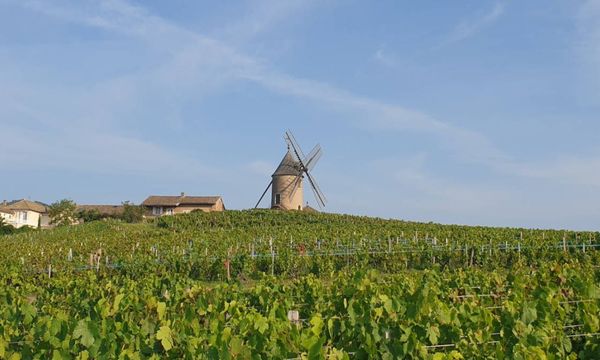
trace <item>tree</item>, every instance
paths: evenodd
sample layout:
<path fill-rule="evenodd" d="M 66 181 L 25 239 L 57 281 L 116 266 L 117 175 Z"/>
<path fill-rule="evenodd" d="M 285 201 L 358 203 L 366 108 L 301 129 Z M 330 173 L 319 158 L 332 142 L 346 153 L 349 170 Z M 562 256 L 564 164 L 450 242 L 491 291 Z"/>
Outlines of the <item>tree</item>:
<path fill-rule="evenodd" d="M 88 210 L 83 210 L 79 211 L 77 215 L 79 219 L 84 220 L 82 221 L 86 223 L 88 222 L 102 220 L 100 219 L 106 218 L 96 209 L 90 209 Z"/>
<path fill-rule="evenodd" d="M 75 222 L 77 218 L 76 213 L 76 204 L 72 200 L 64 199 L 50 205 L 48 213 L 51 220 L 51 224 L 58 226 L 64 226 L 71 225 Z"/>
<path fill-rule="evenodd" d="M 135 223 L 143 221 L 144 208 L 142 206 L 138 206 L 131 204 L 128 200 L 122 203 L 124 209 L 121 217 L 122 220 L 129 223 Z"/>
<path fill-rule="evenodd" d="M 15 230 L 15 229 L 12 225 L 8 224 L 2 216 L 0 216 L 0 235 L 12 234 Z"/>

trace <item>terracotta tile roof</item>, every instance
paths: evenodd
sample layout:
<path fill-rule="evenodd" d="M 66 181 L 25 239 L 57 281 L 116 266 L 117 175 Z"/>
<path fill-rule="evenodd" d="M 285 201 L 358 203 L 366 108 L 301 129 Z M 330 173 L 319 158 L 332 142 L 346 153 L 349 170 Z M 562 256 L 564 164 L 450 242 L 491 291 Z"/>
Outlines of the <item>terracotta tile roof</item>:
<path fill-rule="evenodd" d="M 6 207 L 7 208 L 14 211 L 24 210 L 37 212 L 40 213 L 47 213 L 47 206 L 43 203 L 32 201 L 25 199 L 20 200 L 9 203 Z"/>
<path fill-rule="evenodd" d="M 308 205 L 307 205 L 303 207 L 303 211 L 305 212 L 314 213 L 319 213 L 320 211 Z"/>
<path fill-rule="evenodd" d="M 120 205 L 77 205 L 77 211 L 88 211 L 95 210 L 99 212 L 100 214 L 105 215 L 113 216 L 122 214 L 124 210 L 124 206 Z"/>
<path fill-rule="evenodd" d="M 8 208 L 7 206 L 1 205 L 0 208 L 0 212 L 3 213 L 10 214 L 14 214 L 14 211 Z"/>
<path fill-rule="evenodd" d="M 149 196 L 141 205 L 148 206 L 169 206 L 192 205 L 213 205 L 217 203 L 221 198 L 220 196 L 182 196 Z"/>

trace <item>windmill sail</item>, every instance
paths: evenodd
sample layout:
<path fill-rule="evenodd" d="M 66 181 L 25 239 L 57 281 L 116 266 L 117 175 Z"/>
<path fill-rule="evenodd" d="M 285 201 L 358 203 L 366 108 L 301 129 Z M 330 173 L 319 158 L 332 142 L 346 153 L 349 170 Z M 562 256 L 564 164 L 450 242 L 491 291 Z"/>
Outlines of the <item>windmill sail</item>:
<path fill-rule="evenodd" d="M 321 208 L 325 207 L 326 201 L 327 201 L 324 195 L 320 189 L 316 181 L 310 172 L 320 157 L 322 152 L 318 144 L 311 152 L 307 158 L 300 147 L 293 134 L 288 129 L 285 136 L 288 146 L 292 149 L 297 161 L 300 165 L 301 172 L 305 174 L 308 179 L 318 204 Z"/>
<path fill-rule="evenodd" d="M 305 155 L 291 131 L 286 131 L 284 138 L 288 146 L 288 150 L 280 163 L 272 175 L 272 180 L 267 187 L 259 199 L 255 207 L 258 207 L 268 190 L 272 189 L 272 196 L 271 207 L 276 208 L 290 210 L 301 210 L 303 203 L 303 179 L 307 178 L 318 205 L 323 208 L 327 200 L 322 192 L 313 176 L 310 172 L 322 156 L 322 148 L 317 144 L 308 155 Z"/>

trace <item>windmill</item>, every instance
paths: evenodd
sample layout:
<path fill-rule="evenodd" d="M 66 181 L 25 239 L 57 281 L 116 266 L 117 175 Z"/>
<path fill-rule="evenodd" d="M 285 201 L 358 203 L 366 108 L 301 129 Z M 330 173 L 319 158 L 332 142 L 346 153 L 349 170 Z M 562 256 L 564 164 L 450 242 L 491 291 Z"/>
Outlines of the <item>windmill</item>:
<path fill-rule="evenodd" d="M 322 155 L 322 150 L 318 143 L 306 157 L 292 133 L 288 129 L 284 137 L 286 141 L 288 149 L 284 157 L 272 176 L 271 181 L 261 196 L 255 207 L 256 209 L 270 188 L 272 188 L 272 193 L 271 208 L 276 208 L 286 210 L 302 210 L 303 206 L 303 178 L 307 178 L 314 195 L 317 203 L 320 208 L 324 207 L 327 201 L 311 172 L 314 167 Z"/>

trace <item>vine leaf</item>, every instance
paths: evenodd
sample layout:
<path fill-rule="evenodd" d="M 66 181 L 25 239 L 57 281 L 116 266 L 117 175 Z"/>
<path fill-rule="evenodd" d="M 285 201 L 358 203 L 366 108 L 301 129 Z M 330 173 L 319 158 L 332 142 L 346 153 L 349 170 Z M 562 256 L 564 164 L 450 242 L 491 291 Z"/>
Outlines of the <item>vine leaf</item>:
<path fill-rule="evenodd" d="M 161 341 L 161 343 L 165 351 L 169 351 L 173 346 L 173 342 L 171 334 L 171 330 L 169 326 L 161 326 L 159 330 L 156 335 L 156 339 Z"/>
<path fill-rule="evenodd" d="M 125 295 L 121 293 L 116 296 L 114 301 L 113 304 L 112 313 L 113 315 L 117 313 L 118 312 L 120 303 L 124 296 Z"/>
<path fill-rule="evenodd" d="M 162 302 L 158 302 L 157 305 L 157 311 L 159 319 L 162 320 L 164 316 L 166 309 L 166 303 Z"/>
<path fill-rule="evenodd" d="M 525 306 L 521 317 L 521 321 L 527 325 L 531 324 L 533 322 L 537 319 L 537 312 L 535 306 L 531 305 L 527 306 Z"/>
<path fill-rule="evenodd" d="M 255 328 L 262 334 L 264 334 L 266 330 L 267 330 L 269 326 L 268 322 L 266 318 L 262 316 L 258 316 L 255 322 Z"/>
<path fill-rule="evenodd" d="M 87 321 L 82 319 L 78 323 L 73 333 L 73 338 L 77 339 L 80 338 L 81 344 L 88 348 L 94 344 L 95 340 L 91 331 L 87 323 Z"/>

